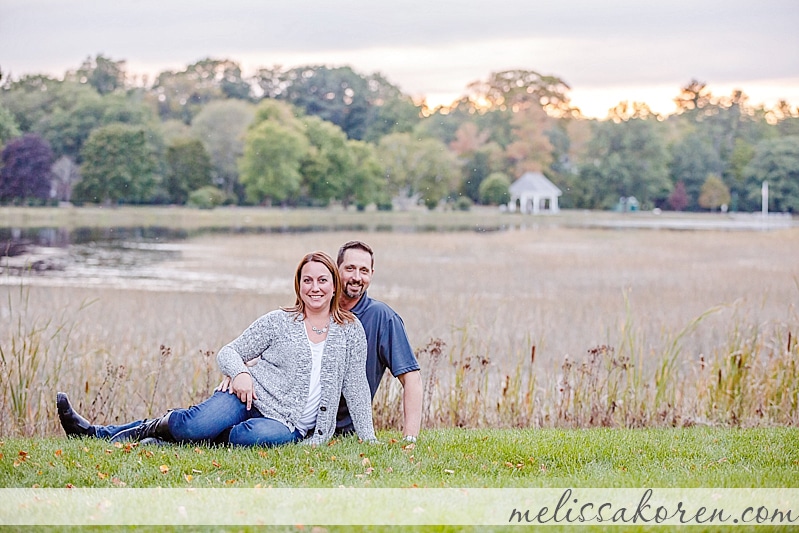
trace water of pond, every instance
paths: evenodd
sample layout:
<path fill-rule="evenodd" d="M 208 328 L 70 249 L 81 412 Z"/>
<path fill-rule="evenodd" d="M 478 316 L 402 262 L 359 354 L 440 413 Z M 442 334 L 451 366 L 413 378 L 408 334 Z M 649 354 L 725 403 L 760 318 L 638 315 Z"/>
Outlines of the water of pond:
<path fill-rule="evenodd" d="M 341 232 L 441 232 L 461 231 L 484 232 L 503 231 L 506 227 L 451 227 L 419 226 L 409 227 L 385 225 L 368 226 L 364 225 L 330 226 L 315 225 L 296 227 L 285 226 L 267 227 L 208 227 L 191 230 L 158 226 L 142 227 L 83 227 L 75 229 L 46 227 L 40 228 L 0 228 L 0 285 L 13 285 L 19 283 L 19 276 L 25 276 L 26 283 L 47 286 L 109 286 L 120 288 L 190 291 L 194 289 L 207 290 L 209 284 L 224 281 L 226 288 L 253 289 L 254 280 L 237 279 L 217 273 L 187 275 L 186 271 L 170 267 L 180 261 L 192 238 L 208 235 L 242 235 L 307 233 L 328 231 Z M 263 289 L 261 280 L 258 288 Z"/>

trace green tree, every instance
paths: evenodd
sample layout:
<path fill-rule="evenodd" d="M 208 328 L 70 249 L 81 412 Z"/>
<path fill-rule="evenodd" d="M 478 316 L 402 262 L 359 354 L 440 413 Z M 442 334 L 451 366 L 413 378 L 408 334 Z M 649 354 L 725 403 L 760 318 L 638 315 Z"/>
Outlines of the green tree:
<path fill-rule="evenodd" d="M 415 139 L 410 134 L 396 133 L 382 138 L 378 147 L 379 158 L 383 162 L 386 181 L 386 189 L 390 195 L 398 197 L 402 208 L 406 208 L 418 199 L 430 208 L 434 208 L 442 198 L 454 189 L 458 173 L 454 155 L 437 139 Z"/>
<path fill-rule="evenodd" d="M 589 145 L 585 162 L 579 169 L 579 190 L 576 195 L 581 198 L 579 207 L 598 208 L 610 208 L 616 205 L 620 197 L 636 196 L 643 208 L 665 202 L 671 187 L 668 174 L 669 157 L 664 138 L 660 130 L 660 123 L 654 120 L 632 119 L 625 122 L 615 123 L 611 121 L 595 123 L 594 136 Z"/>
<path fill-rule="evenodd" d="M 756 146 L 754 156 L 745 171 L 747 177 L 749 197 L 753 204 L 755 199 L 759 200 L 762 182 L 767 181 L 769 188 L 769 208 L 774 211 L 783 212 L 799 213 L 799 135 L 763 141 Z"/>
<path fill-rule="evenodd" d="M 409 132 L 420 120 L 420 108 L 409 98 L 380 74 L 362 75 L 349 67 L 301 66 L 285 71 L 279 68 L 261 69 L 254 78 L 264 97 L 287 101 L 309 115 L 317 116 L 340 127 L 350 139 L 367 140 L 375 142 L 388 133 L 397 132 Z"/>
<path fill-rule="evenodd" d="M 244 154 L 240 162 L 240 180 L 244 188 L 248 201 L 259 204 L 284 203 L 298 195 L 302 181 L 300 170 L 302 162 L 307 158 L 310 146 L 306 137 L 299 132 L 276 121 L 270 120 L 262 122 L 248 131 L 245 140 Z"/>
<path fill-rule="evenodd" d="M 723 164 L 718 154 L 707 137 L 696 132 L 687 134 L 671 147 L 671 160 L 670 169 L 671 179 L 673 183 L 683 182 L 688 201 L 687 208 L 695 210 L 699 207 L 698 199 L 700 195 L 700 191 L 709 173 L 720 175 L 723 168 Z"/>
<path fill-rule="evenodd" d="M 307 116 L 300 119 L 305 128 L 305 133 L 310 145 L 308 153 L 301 166 L 302 182 L 302 189 L 301 194 L 305 200 L 327 205 L 331 200 L 340 196 L 344 184 L 350 177 L 354 162 L 345 133 L 336 125 L 314 116 Z"/>
<path fill-rule="evenodd" d="M 0 102 L 12 115 L 22 133 L 37 132 L 34 128 L 38 121 L 52 113 L 58 106 L 75 98 L 73 94 L 77 91 L 86 91 L 91 89 L 75 83 L 65 83 L 45 75 L 26 75 L 17 80 L 5 84 L 0 91 Z"/>
<path fill-rule="evenodd" d="M 382 167 L 378 159 L 374 145 L 359 140 L 348 140 L 347 144 L 353 159 L 353 164 L 347 179 L 343 180 L 340 192 L 340 200 L 345 208 L 354 202 L 360 210 L 373 202 L 377 202 L 379 198 L 379 188 L 382 176 Z"/>
<path fill-rule="evenodd" d="M 124 89 L 126 85 L 126 78 L 125 61 L 114 61 L 100 54 L 94 58 L 88 57 L 76 71 L 71 71 L 66 74 L 65 79 L 89 85 L 102 95 L 108 94 L 119 89 Z"/>
<path fill-rule="evenodd" d="M 157 164 L 153 147 L 148 139 L 150 133 L 142 126 L 135 126 L 116 123 L 95 129 L 84 144 L 81 153 L 83 161 L 81 168 L 82 180 L 74 187 L 74 196 L 77 200 L 107 204 L 121 202 L 141 203 L 149 200 L 155 189 Z"/>
<path fill-rule="evenodd" d="M 92 131 L 100 126 L 116 123 L 124 123 L 134 125 L 146 125 L 154 120 L 149 109 L 140 103 L 128 100 L 124 94 L 116 94 L 101 96 L 92 90 L 75 93 L 74 100 L 66 107 L 58 106 L 51 115 L 41 118 L 35 127 L 51 144 L 57 156 L 65 155 L 80 163 L 80 154 L 82 146 Z"/>
<path fill-rule="evenodd" d="M 304 130 L 303 123 L 296 117 L 300 113 L 290 104 L 274 100 L 263 100 L 255 109 L 255 117 L 251 123 L 245 136 L 244 153 L 239 162 L 239 175 L 248 201 L 260 204 L 285 203 L 298 197 L 302 183 L 301 165 L 307 157 L 311 147 Z"/>
<path fill-rule="evenodd" d="M 191 127 L 191 134 L 202 141 L 211 158 L 214 170 L 214 182 L 230 196 L 240 193 L 239 183 L 238 161 L 244 153 L 244 140 L 247 129 L 254 119 L 255 113 L 255 106 L 248 102 L 232 99 L 211 102 L 202 108 L 193 121 Z"/>
<path fill-rule="evenodd" d="M 500 172 L 496 172 L 491 174 L 481 183 L 479 192 L 481 203 L 491 205 L 507 204 L 510 200 L 510 194 L 509 190 L 510 184 L 510 180 L 506 174 Z"/>
<path fill-rule="evenodd" d="M 235 61 L 206 58 L 190 65 L 183 71 L 165 71 L 159 74 L 151 90 L 161 119 L 179 119 L 189 124 L 205 104 L 217 99 L 234 98 L 246 100 L 250 97 L 249 85 L 242 77 L 240 66 Z"/>
<path fill-rule="evenodd" d="M 729 189 L 724 183 L 720 176 L 710 173 L 702 186 L 698 202 L 701 207 L 714 211 L 722 205 L 728 205 L 730 201 L 730 193 Z"/>
<path fill-rule="evenodd" d="M 165 175 L 164 184 L 171 202 L 178 204 L 185 204 L 188 199 L 190 192 L 211 184 L 211 173 L 212 167 L 209 155 L 199 140 L 191 138 L 176 139 L 167 147 L 166 156 L 167 170 Z"/>
<path fill-rule="evenodd" d="M 10 111 L 1 105 L 0 106 L 0 150 L 9 141 L 13 138 L 20 136 L 21 134 L 18 124 Z"/>
<path fill-rule="evenodd" d="M 492 73 L 487 80 L 473 82 L 468 86 L 469 94 L 469 101 L 477 108 L 517 111 L 530 106 L 543 108 L 548 114 L 555 116 L 570 116 L 575 111 L 572 107 L 567 93 L 570 88 L 563 80 L 557 77 L 544 75 L 534 71 L 520 70 L 509 70 Z"/>

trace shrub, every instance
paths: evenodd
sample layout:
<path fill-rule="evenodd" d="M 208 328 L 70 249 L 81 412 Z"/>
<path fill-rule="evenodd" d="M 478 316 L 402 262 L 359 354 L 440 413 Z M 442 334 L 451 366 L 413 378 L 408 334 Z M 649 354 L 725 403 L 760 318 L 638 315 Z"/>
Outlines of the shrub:
<path fill-rule="evenodd" d="M 188 201 L 188 205 L 202 209 L 212 209 L 215 207 L 223 204 L 226 198 L 224 192 L 213 186 L 205 186 L 190 193 Z"/>

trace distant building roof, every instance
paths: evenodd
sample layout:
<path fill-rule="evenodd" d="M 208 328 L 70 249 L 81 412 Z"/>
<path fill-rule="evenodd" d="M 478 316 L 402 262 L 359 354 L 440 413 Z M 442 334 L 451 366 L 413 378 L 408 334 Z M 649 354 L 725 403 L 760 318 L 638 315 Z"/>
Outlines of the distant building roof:
<path fill-rule="evenodd" d="M 549 196 L 558 196 L 562 195 L 562 191 L 556 186 L 540 172 L 527 172 L 510 185 L 509 191 L 511 195 L 518 196 L 523 193 L 528 194 L 536 193 L 536 195 Z"/>

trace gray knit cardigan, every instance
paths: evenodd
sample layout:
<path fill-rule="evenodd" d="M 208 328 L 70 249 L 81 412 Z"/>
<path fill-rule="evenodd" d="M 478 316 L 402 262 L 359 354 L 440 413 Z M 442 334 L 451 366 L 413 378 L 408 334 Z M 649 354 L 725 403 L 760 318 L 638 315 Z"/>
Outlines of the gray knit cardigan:
<path fill-rule="evenodd" d="M 309 394 L 312 357 L 301 315 L 280 310 L 275 310 L 257 319 L 237 338 L 222 348 L 217 355 L 217 362 L 222 372 L 232 378 L 245 371 L 251 374 L 257 399 L 252 402 L 261 414 L 284 423 L 293 431 L 304 409 Z M 358 320 L 340 326 L 331 319 L 322 358 L 321 375 L 321 399 L 313 435 L 304 441 L 311 444 L 320 444 L 330 440 L 335 430 L 339 399 L 343 395 L 351 412 L 356 433 L 363 441 L 375 441 L 371 405 L 371 397 L 365 371 L 367 343 L 363 327 Z M 255 366 L 248 367 L 245 363 L 256 358 L 261 358 Z"/>

